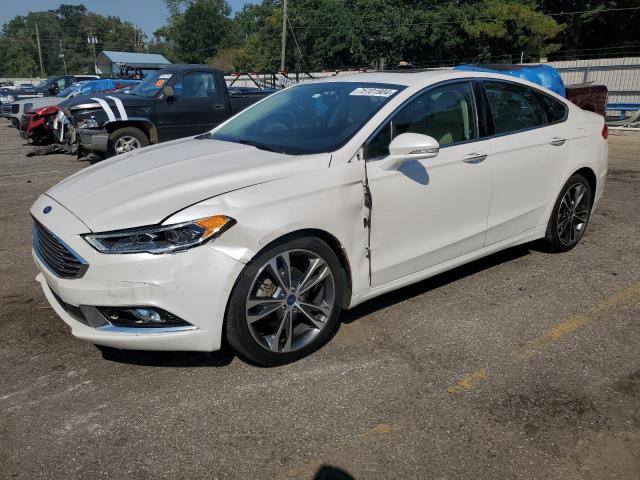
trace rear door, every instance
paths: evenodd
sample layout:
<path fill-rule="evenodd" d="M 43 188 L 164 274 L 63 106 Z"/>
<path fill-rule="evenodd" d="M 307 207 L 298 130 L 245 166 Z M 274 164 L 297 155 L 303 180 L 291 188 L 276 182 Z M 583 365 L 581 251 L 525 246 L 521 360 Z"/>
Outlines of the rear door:
<path fill-rule="evenodd" d="M 175 96 L 168 99 L 159 99 L 157 105 L 157 123 L 161 142 L 163 141 L 195 135 L 206 132 L 226 119 L 229 115 L 228 99 L 216 82 L 216 78 L 212 72 L 204 70 L 202 71 L 190 71 L 185 73 L 173 83 Z"/>
<path fill-rule="evenodd" d="M 492 190 L 487 233 L 485 245 L 489 245 L 532 230 L 544 221 L 544 214 L 558 189 L 569 158 L 569 146 L 566 122 L 551 119 L 541 95 L 547 95 L 533 88 L 512 82 L 486 79 L 483 83 L 494 129 L 494 135 L 487 143 L 488 157 L 492 175 Z"/>

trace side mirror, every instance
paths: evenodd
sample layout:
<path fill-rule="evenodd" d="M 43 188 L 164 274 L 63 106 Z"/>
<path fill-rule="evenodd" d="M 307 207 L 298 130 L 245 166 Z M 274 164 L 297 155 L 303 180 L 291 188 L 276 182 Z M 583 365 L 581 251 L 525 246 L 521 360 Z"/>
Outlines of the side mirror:
<path fill-rule="evenodd" d="M 407 161 L 437 157 L 440 147 L 438 141 L 429 136 L 415 133 L 405 133 L 395 137 L 389 146 L 390 155 L 381 161 L 380 167 L 385 170 L 395 170 Z"/>
<path fill-rule="evenodd" d="M 173 86 L 169 85 L 168 85 L 163 88 L 163 94 L 166 100 L 173 98 L 175 95 L 175 91 Z"/>

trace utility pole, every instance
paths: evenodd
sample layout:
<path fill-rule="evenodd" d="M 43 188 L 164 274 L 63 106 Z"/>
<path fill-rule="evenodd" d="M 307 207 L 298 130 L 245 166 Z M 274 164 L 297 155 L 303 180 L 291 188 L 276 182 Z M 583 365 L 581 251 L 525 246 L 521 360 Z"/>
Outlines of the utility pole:
<path fill-rule="evenodd" d="M 39 56 L 40 69 L 41 73 L 41 77 L 45 76 L 44 72 L 42 55 L 38 26 L 36 23 L 35 27 L 37 39 L 37 43 Z"/>
<path fill-rule="evenodd" d="M 283 12 L 282 35 L 281 58 L 280 71 L 285 71 L 285 60 L 286 48 L 287 26 L 287 0 L 283 0 Z"/>
<path fill-rule="evenodd" d="M 62 44 L 62 40 L 60 38 L 59 40 L 60 52 L 59 57 L 62 59 L 64 67 L 65 75 L 69 74 L 68 73 L 67 70 L 66 61 Z"/>
<path fill-rule="evenodd" d="M 94 71 L 97 75 L 97 64 L 96 66 L 97 60 L 95 48 L 95 44 L 97 43 L 97 37 L 92 34 L 91 30 L 89 31 L 89 35 L 87 38 L 88 43 L 91 44 L 94 58 Z"/>

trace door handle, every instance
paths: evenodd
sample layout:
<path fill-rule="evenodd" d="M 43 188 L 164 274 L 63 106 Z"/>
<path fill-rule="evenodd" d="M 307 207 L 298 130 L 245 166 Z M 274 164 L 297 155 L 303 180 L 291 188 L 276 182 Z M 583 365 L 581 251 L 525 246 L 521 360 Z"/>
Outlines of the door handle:
<path fill-rule="evenodd" d="M 467 163 L 474 164 L 480 163 L 486 159 L 488 155 L 485 153 L 469 153 L 471 154 L 464 155 L 462 158 L 463 162 Z"/>
<path fill-rule="evenodd" d="M 213 107 L 214 110 L 222 110 L 224 109 L 224 105 L 222 104 L 214 104 Z"/>
<path fill-rule="evenodd" d="M 554 137 L 549 141 L 550 145 L 557 146 L 561 146 L 565 144 L 566 140 L 565 138 L 555 137 Z"/>

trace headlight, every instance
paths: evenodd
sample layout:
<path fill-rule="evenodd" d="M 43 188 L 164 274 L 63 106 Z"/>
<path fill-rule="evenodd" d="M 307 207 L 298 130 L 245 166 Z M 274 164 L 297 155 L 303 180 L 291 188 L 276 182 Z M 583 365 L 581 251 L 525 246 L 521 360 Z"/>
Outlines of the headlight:
<path fill-rule="evenodd" d="M 30 111 L 33 106 L 33 103 L 25 103 L 24 106 L 24 110 L 23 110 L 25 113 Z"/>
<path fill-rule="evenodd" d="M 3 103 L 13 103 L 15 100 L 14 96 L 10 95 L 6 95 L 8 96 L 1 97 L 0 99 L 2 102 Z"/>
<path fill-rule="evenodd" d="M 97 120 L 92 118 L 87 118 L 89 119 L 84 119 L 78 120 L 77 124 L 77 128 L 81 129 L 94 128 L 98 128 L 98 124 Z"/>
<path fill-rule="evenodd" d="M 188 222 L 165 226 L 153 226 L 95 234 L 88 234 L 84 236 L 85 240 L 97 250 L 102 253 L 112 254 L 145 253 L 159 254 L 183 250 L 202 244 L 217 237 L 234 224 L 235 220 L 225 216 L 213 216 Z"/>

